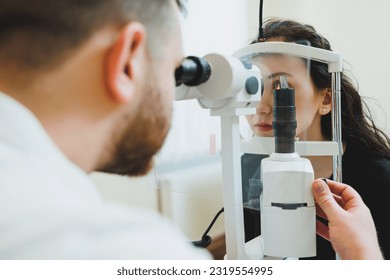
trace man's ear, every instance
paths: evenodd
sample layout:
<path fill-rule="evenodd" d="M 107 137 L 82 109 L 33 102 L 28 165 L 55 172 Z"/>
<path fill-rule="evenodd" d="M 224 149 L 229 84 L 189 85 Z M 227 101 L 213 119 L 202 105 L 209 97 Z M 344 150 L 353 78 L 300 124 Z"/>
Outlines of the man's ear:
<path fill-rule="evenodd" d="M 332 109 L 332 93 L 330 88 L 325 88 L 321 93 L 322 97 L 322 101 L 319 108 L 319 114 L 321 115 L 325 115 L 329 113 Z"/>
<path fill-rule="evenodd" d="M 130 22 L 121 29 L 118 37 L 107 54 L 104 67 L 104 78 L 109 91 L 114 99 L 119 102 L 127 102 L 132 98 L 135 87 L 135 76 L 137 76 L 137 71 L 141 71 L 141 59 L 143 54 L 143 50 L 146 44 L 145 41 L 145 29 L 143 25 L 137 22 Z"/>

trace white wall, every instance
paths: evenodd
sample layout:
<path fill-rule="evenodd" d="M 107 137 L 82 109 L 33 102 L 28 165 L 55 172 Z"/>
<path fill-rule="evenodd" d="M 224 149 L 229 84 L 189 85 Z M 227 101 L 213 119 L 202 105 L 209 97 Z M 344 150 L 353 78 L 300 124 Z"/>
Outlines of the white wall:
<path fill-rule="evenodd" d="M 387 84 L 389 79 L 390 47 L 389 27 L 390 23 L 389 15 L 390 7 L 390 1 L 382 0 L 374 0 L 370 1 L 364 0 L 264 0 L 264 17 L 272 16 L 293 19 L 309 24 L 315 27 L 317 31 L 329 40 L 333 49 L 343 54 L 346 68 L 359 84 L 360 95 L 376 99 L 367 101 L 380 127 L 390 132 L 390 124 L 387 124 L 390 114 L 385 114 L 390 111 L 390 90 Z M 247 0 L 250 32 L 255 36 L 258 28 L 258 14 L 252 11 L 258 10 L 259 0 Z"/>
<path fill-rule="evenodd" d="M 130 178 L 123 176 L 113 175 L 97 172 L 93 173 L 90 177 L 94 181 L 103 197 L 106 199 L 115 201 L 126 204 L 128 206 L 149 209 L 157 211 L 158 209 L 158 190 L 155 181 L 155 174 L 153 170 L 145 176 L 134 178 Z"/>
<path fill-rule="evenodd" d="M 188 0 L 188 17 L 184 19 L 183 26 L 184 50 L 186 55 L 204 55 L 213 52 L 217 52 L 228 55 L 231 54 L 239 48 L 245 45 L 248 35 L 248 31 L 246 26 L 247 22 L 247 6 L 245 1 L 239 0 Z"/>
<path fill-rule="evenodd" d="M 230 55 L 240 48 L 246 45 L 249 37 L 247 25 L 247 2 L 240 0 L 188 0 L 188 13 L 182 22 L 184 53 L 185 56 L 192 55 L 201 57 L 207 54 L 216 52 L 221 54 Z M 174 109 L 172 127 L 167 140 L 158 158 L 158 163 L 168 163 L 184 161 L 209 156 L 210 144 L 210 138 L 216 136 L 217 142 L 217 150 L 220 150 L 220 121 L 218 117 L 211 117 L 209 111 L 201 108 L 195 99 L 186 101 L 178 101 L 174 102 Z"/>

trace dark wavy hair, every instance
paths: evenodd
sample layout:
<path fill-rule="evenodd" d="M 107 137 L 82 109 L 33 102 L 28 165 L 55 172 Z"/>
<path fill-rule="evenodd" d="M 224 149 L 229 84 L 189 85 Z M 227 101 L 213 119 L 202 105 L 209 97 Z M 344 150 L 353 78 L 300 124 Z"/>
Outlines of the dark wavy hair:
<path fill-rule="evenodd" d="M 357 89 L 354 85 L 349 77 L 343 73 L 341 81 L 341 99 L 342 121 L 342 134 L 343 142 L 347 144 L 352 140 L 361 142 L 364 146 L 376 155 L 390 159 L 390 138 L 382 131 L 375 124 L 369 109 L 367 105 L 359 94 Z M 272 38 L 280 38 L 286 42 L 299 42 L 303 41 L 307 42 L 313 47 L 319 48 L 332 51 L 329 41 L 318 33 L 312 26 L 294 21 L 273 18 L 269 18 L 264 23 L 264 33 L 266 40 Z M 317 89 L 331 88 L 331 74 L 329 73 L 327 64 L 315 61 L 310 61 L 310 73 L 312 81 Z M 321 123 L 322 132 L 326 138 L 331 139 L 332 137 L 331 114 L 322 116 Z"/>

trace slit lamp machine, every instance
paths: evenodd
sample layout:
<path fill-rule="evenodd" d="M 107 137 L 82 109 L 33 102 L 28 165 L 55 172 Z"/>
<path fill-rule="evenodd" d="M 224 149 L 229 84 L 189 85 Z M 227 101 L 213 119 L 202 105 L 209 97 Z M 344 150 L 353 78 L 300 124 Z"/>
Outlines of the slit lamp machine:
<path fill-rule="evenodd" d="M 253 44 L 238 50 L 231 56 L 216 54 L 209 54 L 201 58 L 192 56 L 185 58 L 175 74 L 177 84 L 175 100 L 197 99 L 200 106 L 210 110 L 211 116 L 219 116 L 221 121 L 221 148 L 223 187 L 223 196 L 225 217 L 226 259 L 297 259 L 316 255 L 316 237 L 315 207 L 311 187 L 314 177 L 313 169 L 309 160 L 300 156 L 318 155 L 328 155 L 333 157 L 333 174 L 334 180 L 341 182 L 342 177 L 341 162 L 342 150 L 341 127 L 341 85 L 342 57 L 339 53 L 294 43 L 278 42 L 264 42 Z M 262 78 L 259 68 L 251 63 L 251 58 L 266 54 L 282 54 L 326 63 L 332 78 L 332 140 L 319 142 L 309 141 L 296 141 L 295 136 L 296 121 L 295 116 L 294 89 L 288 88 L 285 76 L 280 78 L 280 88 L 274 91 L 274 115 L 273 124 L 275 137 L 255 137 L 250 140 L 240 140 L 239 116 L 255 114 L 257 104 L 261 99 Z M 241 162 L 240 158 L 242 153 L 263 154 L 270 155 L 261 162 L 261 178 L 262 192 L 260 196 L 261 226 L 262 235 L 245 244 L 241 176 Z"/>

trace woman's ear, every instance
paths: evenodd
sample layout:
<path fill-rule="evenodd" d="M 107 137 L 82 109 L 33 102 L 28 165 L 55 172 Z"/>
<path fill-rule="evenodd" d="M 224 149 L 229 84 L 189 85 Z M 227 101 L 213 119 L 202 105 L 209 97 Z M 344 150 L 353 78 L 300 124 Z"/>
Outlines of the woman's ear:
<path fill-rule="evenodd" d="M 321 103 L 319 107 L 319 114 L 321 115 L 325 115 L 329 113 L 332 109 L 332 93 L 330 88 L 323 89 L 321 93 L 322 99 Z"/>
<path fill-rule="evenodd" d="M 144 53 L 144 49 L 146 45 L 145 40 L 145 29 L 143 25 L 137 22 L 130 22 L 121 29 L 118 37 L 106 55 L 104 69 L 104 78 L 109 91 L 114 99 L 119 102 L 128 102 L 134 94 L 136 81 L 137 72 L 141 71 L 141 60 Z"/>

